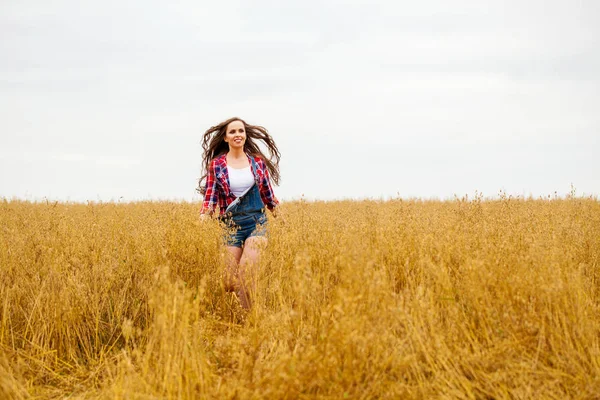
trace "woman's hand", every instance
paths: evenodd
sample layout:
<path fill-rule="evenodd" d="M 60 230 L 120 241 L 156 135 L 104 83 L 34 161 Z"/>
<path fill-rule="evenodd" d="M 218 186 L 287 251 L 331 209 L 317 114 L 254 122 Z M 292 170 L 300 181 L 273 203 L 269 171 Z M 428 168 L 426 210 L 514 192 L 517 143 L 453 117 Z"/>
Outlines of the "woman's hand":
<path fill-rule="evenodd" d="M 210 220 L 211 218 L 211 216 L 210 215 L 206 213 L 201 213 L 199 217 L 200 222 L 204 222 Z"/>
<path fill-rule="evenodd" d="M 276 206 L 272 211 L 272 213 L 273 217 L 278 219 L 282 222 L 281 223 L 285 224 L 285 213 L 282 213 L 279 206 Z"/>

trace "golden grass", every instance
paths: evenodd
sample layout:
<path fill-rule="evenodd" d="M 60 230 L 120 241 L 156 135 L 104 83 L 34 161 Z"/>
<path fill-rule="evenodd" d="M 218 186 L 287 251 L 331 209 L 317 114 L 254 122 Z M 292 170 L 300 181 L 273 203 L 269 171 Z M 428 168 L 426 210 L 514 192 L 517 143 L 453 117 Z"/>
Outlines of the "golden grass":
<path fill-rule="evenodd" d="M 223 255 L 217 223 L 199 223 L 198 204 L 159 202 L 91 204 L 0 202 L 0 398 L 102 398 L 125 399 L 176 398 L 352 398 L 470 398 L 598 398 L 600 387 L 600 203 L 595 199 L 576 198 L 545 200 L 503 198 L 496 201 L 473 200 L 433 201 L 290 202 L 282 206 L 286 220 L 270 218 L 270 241 L 262 257 L 254 308 L 245 316 L 234 296 L 222 290 Z"/>

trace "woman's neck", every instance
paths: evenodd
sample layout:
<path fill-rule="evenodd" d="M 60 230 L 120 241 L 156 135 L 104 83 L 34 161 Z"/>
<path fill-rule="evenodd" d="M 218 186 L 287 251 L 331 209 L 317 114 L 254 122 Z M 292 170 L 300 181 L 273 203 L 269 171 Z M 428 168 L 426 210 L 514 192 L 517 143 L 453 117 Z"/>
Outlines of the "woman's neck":
<path fill-rule="evenodd" d="M 245 157 L 245 153 L 244 153 L 243 149 L 240 148 L 236 149 L 232 149 L 230 148 L 228 153 L 228 157 L 234 159 L 240 159 Z"/>

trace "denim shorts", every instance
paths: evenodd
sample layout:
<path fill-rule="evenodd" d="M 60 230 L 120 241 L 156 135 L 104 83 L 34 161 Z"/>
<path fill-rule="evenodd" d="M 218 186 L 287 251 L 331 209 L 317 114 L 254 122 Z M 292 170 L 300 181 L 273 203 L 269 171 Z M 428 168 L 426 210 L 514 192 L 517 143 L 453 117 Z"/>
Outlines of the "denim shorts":
<path fill-rule="evenodd" d="M 267 219 L 265 212 L 265 208 L 257 185 L 255 183 L 245 194 L 240 196 L 236 203 L 232 203 L 228 208 L 223 220 L 226 228 L 225 243 L 228 246 L 233 246 L 241 248 L 249 237 L 266 235 Z"/>
<path fill-rule="evenodd" d="M 253 212 L 234 216 L 225 220 L 226 231 L 224 239 L 227 246 L 232 246 L 242 248 L 246 240 L 250 237 L 258 236 L 259 237 L 266 236 L 267 218 L 264 212 Z"/>

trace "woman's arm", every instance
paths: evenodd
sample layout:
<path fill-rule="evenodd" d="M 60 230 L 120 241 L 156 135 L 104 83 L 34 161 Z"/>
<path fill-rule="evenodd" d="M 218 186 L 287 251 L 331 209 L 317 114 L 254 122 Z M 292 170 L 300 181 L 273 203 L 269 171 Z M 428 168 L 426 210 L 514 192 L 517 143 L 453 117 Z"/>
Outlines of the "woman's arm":
<path fill-rule="evenodd" d="M 264 204 L 271 211 L 276 215 L 276 212 L 274 211 L 279 203 L 279 202 L 274 193 L 271 185 L 269 172 L 267 167 L 263 160 L 259 160 L 260 164 L 263 171 L 263 176 L 260 187 L 261 196 Z"/>
<path fill-rule="evenodd" d="M 215 172 L 214 160 L 210 164 L 207 176 L 206 187 L 203 204 L 201 211 L 201 215 L 207 214 L 212 215 L 214 212 L 218 202 L 217 183 Z"/>

